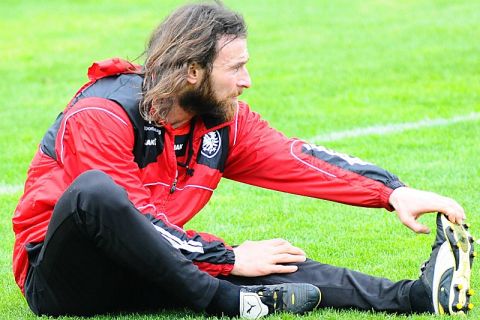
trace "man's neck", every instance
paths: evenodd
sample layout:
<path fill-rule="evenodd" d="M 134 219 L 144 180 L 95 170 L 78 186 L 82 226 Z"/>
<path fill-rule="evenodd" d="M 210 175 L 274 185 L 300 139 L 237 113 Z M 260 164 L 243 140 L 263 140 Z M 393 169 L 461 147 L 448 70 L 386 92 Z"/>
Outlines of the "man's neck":
<path fill-rule="evenodd" d="M 175 104 L 172 109 L 168 114 L 166 118 L 166 122 L 170 124 L 173 128 L 178 128 L 182 126 L 188 122 L 193 118 L 192 114 L 185 111 L 177 104 Z"/>

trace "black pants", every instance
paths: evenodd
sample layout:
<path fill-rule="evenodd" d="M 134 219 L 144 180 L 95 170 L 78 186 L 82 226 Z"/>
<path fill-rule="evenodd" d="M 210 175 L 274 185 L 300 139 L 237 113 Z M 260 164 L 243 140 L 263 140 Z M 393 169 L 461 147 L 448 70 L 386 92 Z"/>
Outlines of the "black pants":
<path fill-rule="evenodd" d="M 28 304 L 34 313 L 50 315 L 90 315 L 111 312 L 145 311 L 176 307 L 187 307 L 197 311 L 204 310 L 211 301 L 220 281 L 228 281 L 237 285 L 269 284 L 289 282 L 306 282 L 318 286 L 322 293 L 321 307 L 350 308 L 406 313 L 411 312 L 409 293 L 412 282 L 407 280 L 394 283 L 384 278 L 373 277 L 350 270 L 319 263 L 311 260 L 299 264 L 299 270 L 294 273 L 251 278 L 231 276 L 217 279 L 201 271 L 177 249 L 172 247 L 158 232 L 147 218 L 138 212 L 128 198 L 124 189 L 115 184 L 110 177 L 99 171 L 91 170 L 79 176 L 65 192 L 56 205 L 43 243 L 27 245 L 30 264 L 25 287 L 25 293 Z"/>

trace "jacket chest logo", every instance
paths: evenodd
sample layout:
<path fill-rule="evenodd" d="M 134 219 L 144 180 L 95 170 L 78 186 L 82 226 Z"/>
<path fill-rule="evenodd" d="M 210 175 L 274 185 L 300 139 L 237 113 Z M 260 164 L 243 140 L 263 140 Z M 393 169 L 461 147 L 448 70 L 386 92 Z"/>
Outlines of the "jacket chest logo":
<path fill-rule="evenodd" d="M 201 154 L 207 158 L 211 158 L 215 157 L 221 148 L 221 138 L 220 134 L 218 130 L 207 133 L 203 137 Z"/>
<path fill-rule="evenodd" d="M 145 140 L 145 141 L 144 145 L 147 146 L 156 146 L 156 138 L 152 139 L 149 139 Z"/>

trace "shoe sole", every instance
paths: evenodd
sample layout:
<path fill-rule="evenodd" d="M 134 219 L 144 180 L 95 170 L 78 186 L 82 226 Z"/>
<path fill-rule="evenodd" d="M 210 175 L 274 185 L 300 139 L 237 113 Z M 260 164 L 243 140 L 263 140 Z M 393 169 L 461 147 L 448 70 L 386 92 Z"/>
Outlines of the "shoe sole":
<path fill-rule="evenodd" d="M 470 302 L 470 298 L 473 293 L 470 287 L 470 279 L 474 253 L 473 238 L 467 230 L 469 226 L 455 224 L 450 222 L 445 215 L 441 215 L 443 231 L 449 244 L 455 263 L 450 288 L 448 311 L 449 314 L 464 314 L 471 310 L 473 306 Z"/>

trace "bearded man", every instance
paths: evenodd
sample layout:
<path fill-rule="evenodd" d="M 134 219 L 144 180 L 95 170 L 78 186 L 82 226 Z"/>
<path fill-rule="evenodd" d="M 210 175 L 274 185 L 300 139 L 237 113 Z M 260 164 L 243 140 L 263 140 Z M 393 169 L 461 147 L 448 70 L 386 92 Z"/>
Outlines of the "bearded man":
<path fill-rule="evenodd" d="M 463 223 L 465 216 L 463 208 L 452 199 L 407 187 L 394 175 L 369 163 L 285 136 L 272 128 L 237 97 L 252 84 L 246 66 L 248 59 L 246 27 L 241 16 L 219 4 L 193 4 L 176 9 L 153 33 L 147 47 L 145 64 L 141 66 L 116 58 L 93 64 L 88 73 L 90 81 L 80 89 L 44 136 L 30 167 L 24 193 L 16 209 L 13 221 L 16 236 L 13 265 L 16 280 L 33 312 L 39 315 L 89 315 L 115 312 L 156 310 L 174 307 L 187 307 L 210 314 L 256 318 L 282 311 L 301 314 L 319 307 L 348 308 L 404 313 L 466 313 L 470 308 L 470 275 L 473 256 L 473 242 Z M 183 225 L 205 206 L 222 177 L 266 188 L 354 205 L 395 210 L 403 224 L 417 232 L 428 232 L 427 228 L 415 220 L 425 212 L 437 212 L 437 235 L 430 258 L 424 266 L 420 279 L 395 282 L 307 259 L 304 251 L 284 240 L 247 241 L 233 248 L 216 236 L 183 229 Z"/>

